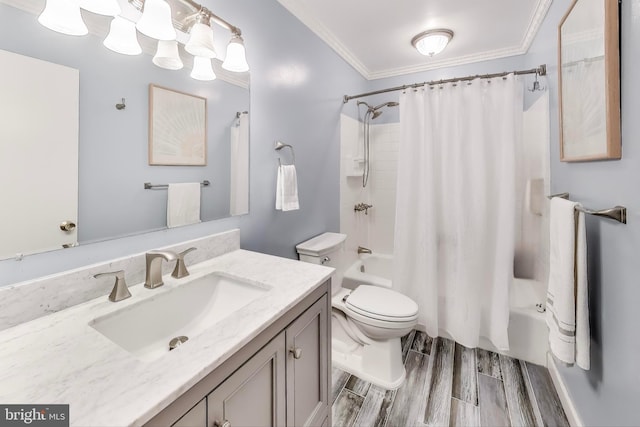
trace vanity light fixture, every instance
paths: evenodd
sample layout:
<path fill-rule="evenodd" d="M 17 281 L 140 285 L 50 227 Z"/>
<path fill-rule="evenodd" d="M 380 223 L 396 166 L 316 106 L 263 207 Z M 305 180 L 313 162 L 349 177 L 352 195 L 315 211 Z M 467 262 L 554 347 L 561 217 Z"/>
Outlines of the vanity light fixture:
<path fill-rule="evenodd" d="M 184 67 L 178 48 L 178 38 L 185 34 L 189 37 L 184 50 L 194 56 L 192 77 L 199 80 L 212 80 L 216 78 L 211 62 L 211 58 L 217 58 L 214 42 L 213 22 L 232 33 L 221 68 L 229 71 L 241 73 L 249 71 L 241 30 L 192 0 L 46 0 L 45 9 L 38 18 L 39 22 L 46 27 L 58 32 L 71 35 L 84 35 L 89 32 L 82 19 L 81 8 L 92 13 L 115 17 L 111 23 L 109 33 L 103 43 L 109 50 L 128 55 L 137 55 L 142 51 L 138 42 L 136 30 L 148 37 L 158 40 L 156 53 L 152 60 L 155 65 L 170 70 L 178 70 Z M 124 3 L 142 12 L 142 16 L 135 22 L 129 20 L 130 13 L 123 13 Z M 181 7 L 176 15 L 172 15 L 172 4 L 175 8 L 178 3 Z M 184 13 L 184 5 L 189 12 Z"/>
<path fill-rule="evenodd" d="M 149 37 L 158 40 L 176 40 L 176 32 L 172 24 L 171 9 L 170 5 L 164 0 L 145 0 L 143 10 L 142 16 L 136 25 L 137 30 Z"/>
<path fill-rule="evenodd" d="M 38 18 L 38 22 L 47 28 L 60 33 L 69 35 L 80 36 L 88 34 L 88 30 L 82 19 L 79 2 L 78 0 L 47 0 L 43 11 Z"/>
<path fill-rule="evenodd" d="M 216 76 L 212 67 L 211 59 L 206 57 L 195 56 L 192 71 L 190 75 L 193 79 L 204 81 L 211 81 L 216 79 Z"/>
<path fill-rule="evenodd" d="M 234 33 L 227 47 L 225 60 L 222 65 L 222 68 L 233 72 L 246 72 L 250 70 L 246 59 L 244 43 L 243 39 L 240 34 Z"/>
<path fill-rule="evenodd" d="M 117 15 L 111 22 L 110 26 L 110 30 L 107 36 L 103 42 L 104 46 L 115 52 L 127 55 L 138 55 L 142 53 L 142 51 L 137 38 L 135 23 Z"/>
<path fill-rule="evenodd" d="M 196 20 L 191 29 L 189 39 L 185 46 L 185 50 L 194 56 L 210 58 L 215 58 L 217 55 L 214 46 L 213 35 L 213 31 L 209 24 L 210 20 L 207 13 L 202 11 L 197 15 Z"/>
<path fill-rule="evenodd" d="M 118 0 L 80 0 L 79 4 L 81 8 L 93 13 L 107 16 L 111 16 L 115 17 L 121 14 L 122 11 L 118 2 Z"/>
<path fill-rule="evenodd" d="M 170 70 L 179 70 L 183 68 L 183 63 L 179 55 L 177 41 L 162 41 L 158 41 L 157 50 L 155 55 L 151 61 L 158 67 Z"/>
<path fill-rule="evenodd" d="M 411 41 L 412 45 L 417 49 L 420 54 L 431 57 L 443 51 L 454 35 L 453 31 L 446 29 L 436 29 L 425 31 L 416 35 Z"/>

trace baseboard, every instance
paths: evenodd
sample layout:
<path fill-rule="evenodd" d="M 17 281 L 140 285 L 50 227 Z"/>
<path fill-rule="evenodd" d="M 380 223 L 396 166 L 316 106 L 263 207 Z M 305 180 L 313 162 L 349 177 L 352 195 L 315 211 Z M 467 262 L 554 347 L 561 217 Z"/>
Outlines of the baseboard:
<path fill-rule="evenodd" d="M 570 397 L 567 387 L 563 380 L 552 356 L 549 351 L 547 354 L 547 367 L 553 382 L 568 420 L 571 427 L 583 427 L 584 425 L 574 404 Z"/>

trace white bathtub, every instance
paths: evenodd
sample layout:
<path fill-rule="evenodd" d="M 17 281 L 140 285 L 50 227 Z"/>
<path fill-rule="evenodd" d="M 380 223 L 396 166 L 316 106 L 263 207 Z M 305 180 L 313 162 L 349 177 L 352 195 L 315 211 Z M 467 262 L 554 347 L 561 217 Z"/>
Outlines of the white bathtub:
<path fill-rule="evenodd" d="M 510 346 L 510 351 L 501 353 L 537 364 L 546 366 L 546 356 L 548 349 L 548 331 L 545 321 L 545 314 L 537 311 L 536 304 L 545 303 L 546 287 L 543 283 L 527 279 L 514 279 L 510 292 L 510 321 L 508 330 Z M 383 254 L 362 254 L 358 260 L 346 269 L 342 282 L 343 287 L 353 289 L 360 284 L 367 284 L 392 288 L 393 256 Z M 480 347 L 492 351 L 498 351 L 488 340 L 481 338 Z"/>

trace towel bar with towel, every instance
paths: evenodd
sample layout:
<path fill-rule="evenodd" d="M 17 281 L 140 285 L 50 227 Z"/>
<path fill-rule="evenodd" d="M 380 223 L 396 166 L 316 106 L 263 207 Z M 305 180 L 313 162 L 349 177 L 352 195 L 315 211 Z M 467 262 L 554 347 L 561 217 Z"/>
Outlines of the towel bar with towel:
<path fill-rule="evenodd" d="M 282 148 L 287 147 L 291 150 L 292 159 L 292 163 L 290 164 L 295 164 L 295 154 L 292 146 L 288 144 L 282 143 L 281 141 L 277 141 L 276 140 L 274 149 L 279 152 Z M 282 164 L 281 159 L 279 156 L 278 161 L 281 166 Z"/>
<path fill-rule="evenodd" d="M 168 188 L 168 184 L 151 184 L 150 182 L 146 182 L 145 184 L 144 182 L 144 189 L 166 189 Z M 204 180 L 200 183 L 202 187 L 203 186 L 207 186 L 211 185 L 209 180 Z"/>
<path fill-rule="evenodd" d="M 620 206 L 616 206 L 608 209 L 598 210 L 594 210 L 582 207 L 576 208 L 578 210 L 586 214 L 603 217 L 616 220 L 621 223 L 626 224 L 626 207 Z M 550 198 L 557 197 L 565 199 L 569 199 L 570 194 L 568 192 L 555 194 L 548 196 L 549 200 Z"/>

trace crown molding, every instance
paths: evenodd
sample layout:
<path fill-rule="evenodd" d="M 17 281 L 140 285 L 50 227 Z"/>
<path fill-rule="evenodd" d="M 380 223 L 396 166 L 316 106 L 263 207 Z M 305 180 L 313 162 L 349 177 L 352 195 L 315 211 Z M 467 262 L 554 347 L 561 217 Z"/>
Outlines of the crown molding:
<path fill-rule="evenodd" d="M 366 78 L 371 73 L 369 69 L 325 26 L 316 19 L 309 11 L 307 7 L 303 5 L 301 1 L 297 0 L 277 0 L 281 5 L 299 20 L 328 45 L 350 65 L 363 76 Z"/>
<path fill-rule="evenodd" d="M 366 79 L 371 80 L 398 76 L 441 68 L 455 66 L 525 54 L 531 45 L 550 7 L 553 0 L 538 0 L 530 19 L 525 33 L 519 45 L 476 53 L 459 57 L 441 60 L 432 60 L 427 63 L 411 66 L 394 68 L 378 71 L 371 71 L 325 26 L 312 16 L 307 7 L 299 0 L 279 0 L 277 1 L 327 44 Z"/>

